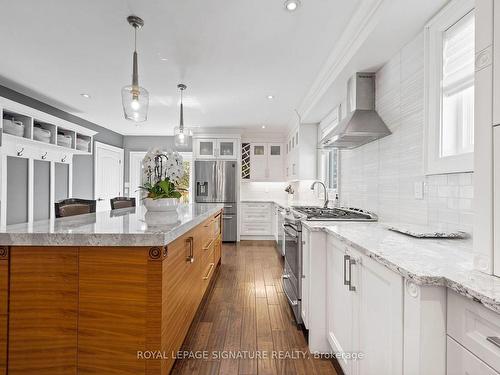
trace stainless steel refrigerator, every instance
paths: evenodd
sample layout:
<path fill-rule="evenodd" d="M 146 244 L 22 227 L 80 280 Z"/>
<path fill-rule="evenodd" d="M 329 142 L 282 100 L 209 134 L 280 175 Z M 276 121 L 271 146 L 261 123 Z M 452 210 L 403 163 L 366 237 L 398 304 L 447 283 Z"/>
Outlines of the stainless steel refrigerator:
<path fill-rule="evenodd" d="M 216 161 L 195 161 L 195 201 L 198 203 L 224 203 L 223 226 L 223 231 L 222 240 L 225 242 L 232 242 L 237 241 L 238 220 L 237 219 L 237 161 L 226 161 L 218 160 Z"/>

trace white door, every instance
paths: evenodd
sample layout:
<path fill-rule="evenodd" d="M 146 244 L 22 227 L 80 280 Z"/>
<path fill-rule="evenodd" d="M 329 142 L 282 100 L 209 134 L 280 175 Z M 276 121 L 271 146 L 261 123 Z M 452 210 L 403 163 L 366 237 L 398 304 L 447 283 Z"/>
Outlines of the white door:
<path fill-rule="evenodd" d="M 367 257 L 357 255 L 361 261 L 356 264 L 356 272 L 352 278 L 352 284 L 357 289 L 354 293 L 359 304 L 359 316 L 354 323 L 354 327 L 360 327 L 354 333 L 353 351 L 365 353 L 362 360 L 353 361 L 353 373 L 360 375 L 380 374 L 389 375 L 395 375 L 403 373 L 403 281 L 402 277 L 379 263 Z M 356 251 L 351 249 L 351 256 L 356 256 Z"/>
<path fill-rule="evenodd" d="M 268 146 L 268 176 L 271 180 L 276 181 L 280 181 L 284 179 L 284 167 L 283 148 L 282 144 L 276 143 L 269 143 Z"/>
<path fill-rule="evenodd" d="M 251 143 L 250 162 L 250 180 L 264 180 L 268 177 L 267 160 L 267 143 Z"/>
<path fill-rule="evenodd" d="M 303 271 L 301 289 L 301 315 L 305 327 L 309 329 L 309 281 L 311 277 L 310 274 L 310 231 L 304 227 L 302 227 L 302 265 Z"/>
<path fill-rule="evenodd" d="M 124 150 L 113 146 L 98 142 L 95 142 L 94 186 L 94 196 L 97 201 L 96 211 L 101 211 L 110 210 L 110 199 L 123 195 L 123 166 Z"/>
<path fill-rule="evenodd" d="M 327 244 L 327 330 L 327 339 L 334 353 L 350 353 L 353 348 L 353 293 L 344 282 L 347 276 L 345 272 L 348 271 L 348 260 L 344 258 L 346 252 L 329 237 Z M 352 375 L 352 362 L 345 357 L 337 359 L 346 375 Z"/>
<path fill-rule="evenodd" d="M 142 177 L 143 172 L 142 169 L 142 162 L 146 154 L 146 151 L 140 151 L 136 152 L 130 152 L 129 161 L 129 197 L 135 197 L 136 201 L 136 205 L 140 205 L 145 194 L 146 193 L 138 188 L 143 184 Z"/>

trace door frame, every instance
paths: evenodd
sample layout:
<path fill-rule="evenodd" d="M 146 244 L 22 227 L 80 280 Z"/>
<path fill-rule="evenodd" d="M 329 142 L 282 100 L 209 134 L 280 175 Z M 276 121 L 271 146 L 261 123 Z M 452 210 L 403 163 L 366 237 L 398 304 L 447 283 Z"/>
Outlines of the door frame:
<path fill-rule="evenodd" d="M 140 205 L 141 203 L 140 198 L 138 202 L 137 200 L 138 196 L 136 194 L 135 190 L 138 189 L 138 186 L 133 187 L 132 184 L 132 177 L 134 173 L 137 166 L 136 163 L 138 156 L 139 158 L 140 155 L 142 160 L 147 153 L 147 151 L 130 151 L 129 154 L 129 172 L 128 176 L 129 176 L 127 183 L 128 182 L 129 189 L 128 192 L 129 197 L 135 197 L 136 199 L 136 205 Z"/>
<path fill-rule="evenodd" d="M 120 175 L 119 180 L 120 178 L 121 184 L 120 193 L 123 193 L 124 187 L 124 149 L 122 148 L 95 141 L 94 142 L 94 154 L 93 152 L 94 158 L 94 184 L 93 195 L 95 200 L 97 200 L 96 194 L 97 182 L 97 172 L 99 164 L 97 149 L 99 148 L 105 150 L 113 151 L 115 152 L 119 152 L 121 156 L 120 161 L 121 166 L 120 171 Z M 122 195 L 124 194 L 119 194 Z"/>

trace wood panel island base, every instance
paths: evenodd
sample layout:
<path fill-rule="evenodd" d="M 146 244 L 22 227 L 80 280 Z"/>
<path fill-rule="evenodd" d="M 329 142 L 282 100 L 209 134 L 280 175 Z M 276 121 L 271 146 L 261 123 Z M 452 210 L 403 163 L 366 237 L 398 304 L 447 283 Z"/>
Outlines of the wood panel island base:
<path fill-rule="evenodd" d="M 16 375 L 21 374 L 53 375 L 60 374 L 168 374 L 175 360 L 174 356 L 181 346 L 200 303 L 215 274 L 221 255 L 221 208 L 203 211 L 203 219 L 195 226 L 178 236 L 182 229 L 177 228 L 176 239 L 163 246 L 34 246 L 12 245 L 0 247 L 0 374 Z"/>

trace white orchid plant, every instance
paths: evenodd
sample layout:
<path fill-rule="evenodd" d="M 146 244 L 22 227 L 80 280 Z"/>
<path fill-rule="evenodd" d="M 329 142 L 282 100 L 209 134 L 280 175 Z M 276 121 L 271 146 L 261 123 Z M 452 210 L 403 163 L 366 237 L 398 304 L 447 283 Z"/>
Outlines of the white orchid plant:
<path fill-rule="evenodd" d="M 178 186 L 179 183 L 184 174 L 183 163 L 183 158 L 178 152 L 163 151 L 158 148 L 154 148 L 148 151 L 142 162 L 144 184 L 138 188 L 148 191 L 147 198 L 157 199 L 168 198 L 181 198 L 183 189 Z"/>

